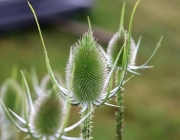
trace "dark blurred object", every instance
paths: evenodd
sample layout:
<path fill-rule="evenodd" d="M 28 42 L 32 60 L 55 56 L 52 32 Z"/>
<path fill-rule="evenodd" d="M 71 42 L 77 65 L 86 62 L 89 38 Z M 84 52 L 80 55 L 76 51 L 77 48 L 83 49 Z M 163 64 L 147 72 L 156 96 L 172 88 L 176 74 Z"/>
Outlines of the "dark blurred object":
<path fill-rule="evenodd" d="M 86 32 L 87 32 L 89 28 L 87 23 L 84 23 L 72 20 L 66 19 L 61 19 L 60 21 L 56 21 L 54 24 L 54 28 L 56 28 L 62 31 L 67 32 L 71 34 L 81 36 Z M 110 39 L 111 39 L 114 34 L 114 32 L 106 30 L 106 29 L 101 28 L 97 26 L 92 26 L 93 36 L 97 39 L 98 39 L 99 42 L 106 44 L 108 44 Z"/>
<path fill-rule="evenodd" d="M 66 18 L 70 16 L 74 15 L 78 13 L 82 14 L 91 8 L 93 4 L 92 5 L 92 0 L 29 0 L 30 3 L 33 7 L 37 15 L 38 19 L 40 23 L 50 23 L 60 19 Z M 0 31 L 6 31 L 18 28 L 26 27 L 31 24 L 34 23 L 34 18 L 32 13 L 28 5 L 26 0 L 0 0 Z"/>

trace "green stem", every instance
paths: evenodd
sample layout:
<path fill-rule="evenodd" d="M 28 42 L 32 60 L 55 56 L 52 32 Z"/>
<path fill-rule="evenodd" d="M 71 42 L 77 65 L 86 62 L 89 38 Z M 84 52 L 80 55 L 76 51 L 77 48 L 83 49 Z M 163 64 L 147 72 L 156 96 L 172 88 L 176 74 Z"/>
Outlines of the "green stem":
<path fill-rule="evenodd" d="M 124 125 L 124 108 L 122 107 L 121 108 L 117 108 L 119 109 L 115 112 L 116 118 L 116 139 L 119 140 L 123 140 Z M 116 98 L 117 102 L 118 107 L 119 106 L 124 106 L 124 89 L 122 88 L 118 93 Z"/>
<path fill-rule="evenodd" d="M 91 123 L 92 125 L 91 119 L 92 121 L 92 114 L 91 114 L 82 122 L 81 129 L 81 138 L 84 140 L 91 140 L 92 139 L 91 134 L 92 130 L 91 127 L 92 129 Z M 91 110 L 92 106 L 89 104 L 87 109 L 82 113 L 82 118 L 88 114 L 92 109 Z"/>
<path fill-rule="evenodd" d="M 123 109 L 124 103 L 124 88 L 120 88 L 122 89 L 117 93 L 116 100 L 118 106 L 122 106 L 120 108 L 119 107 L 115 113 L 116 119 L 116 139 L 119 140 L 123 140 L 124 124 L 124 107 Z M 121 71 L 119 71 L 117 70 L 115 75 L 117 79 L 116 84 L 119 83 L 119 82 L 121 78 Z"/>
<path fill-rule="evenodd" d="M 123 106 L 120 108 L 118 108 L 118 109 L 115 114 L 116 114 L 116 139 L 119 140 L 123 140 L 124 123 L 124 108 L 121 108 L 124 106 L 124 96 L 123 98 L 124 91 L 122 87 L 121 89 L 117 94 L 117 105 L 119 106 Z M 129 62 L 129 57 L 128 57 L 130 53 L 130 43 L 131 39 L 132 25 L 133 20 L 136 9 L 140 1 L 141 0 L 138 0 L 135 5 L 132 12 L 129 25 L 128 35 L 127 48 L 127 53 L 125 50 L 125 54 L 127 54 L 123 56 L 125 56 L 123 61 L 124 63 L 123 62 L 123 67 L 124 69 L 124 65 L 125 63 L 125 68 L 127 71 L 127 67 Z M 116 71 L 118 72 L 114 75 L 117 76 L 117 83 L 119 83 L 122 76 L 122 75 L 120 71 Z M 122 18 L 120 22 L 120 26 L 123 26 L 123 19 L 125 6 L 125 2 L 123 5 L 122 12 L 122 14 L 121 18 Z M 125 41 L 125 45 L 126 47 L 126 43 Z M 126 41 L 126 38 L 125 39 Z"/>
<path fill-rule="evenodd" d="M 124 18 L 125 8 L 126 2 L 124 0 L 122 9 L 121 13 L 120 22 L 119 29 L 124 28 Z"/>

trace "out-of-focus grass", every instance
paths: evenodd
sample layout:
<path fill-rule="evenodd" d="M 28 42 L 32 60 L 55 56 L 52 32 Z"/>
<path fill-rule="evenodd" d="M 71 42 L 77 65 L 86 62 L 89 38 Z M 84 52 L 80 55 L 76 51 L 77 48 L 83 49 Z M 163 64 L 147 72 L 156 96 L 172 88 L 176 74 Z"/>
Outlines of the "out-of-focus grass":
<path fill-rule="evenodd" d="M 142 35 L 142 41 L 138 55 L 137 64 L 139 65 L 147 60 L 161 36 L 163 36 L 162 46 L 149 64 L 156 66 L 152 69 L 140 70 L 141 75 L 135 77 L 127 83 L 125 93 L 125 140 L 167 140 L 171 139 L 176 140 L 180 140 L 180 92 L 179 88 L 180 66 L 179 60 L 180 60 L 180 9 L 179 10 L 180 0 L 150 0 L 141 0 L 136 12 L 133 25 L 133 36 L 136 42 L 140 35 Z M 41 77 L 47 72 L 45 64 L 43 51 L 37 30 L 5 36 L 0 39 L 0 83 L 10 75 L 12 66 L 14 63 L 18 64 L 20 69 L 30 69 L 31 66 L 36 66 L 39 77 Z M 50 60 L 53 69 L 58 71 L 64 75 L 65 67 L 69 52 L 70 46 L 75 43 L 79 37 L 72 36 L 68 34 L 60 32 L 54 29 L 43 29 L 43 34 Z M 98 0 L 95 7 L 92 11 L 90 19 L 93 25 L 99 26 L 108 30 L 117 31 L 119 24 L 119 18 L 122 5 L 122 1 L 116 0 L 105 0 L 107 1 Z M 114 140 L 115 125 L 114 114 L 115 108 L 105 106 L 97 110 L 96 108 L 93 120 L 94 121 L 93 136 L 95 140 Z M 125 27 L 127 28 L 131 12 L 136 0 L 127 1 L 125 17 Z M 77 108 L 73 108 L 70 124 L 76 121 L 79 117 Z M 79 129 L 68 133 L 78 137 Z"/>

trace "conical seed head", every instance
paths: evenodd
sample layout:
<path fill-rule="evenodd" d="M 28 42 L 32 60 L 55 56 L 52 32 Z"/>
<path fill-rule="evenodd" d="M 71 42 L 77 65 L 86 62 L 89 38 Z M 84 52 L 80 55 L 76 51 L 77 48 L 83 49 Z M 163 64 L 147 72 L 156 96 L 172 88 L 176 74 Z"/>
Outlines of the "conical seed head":
<path fill-rule="evenodd" d="M 125 37 L 124 30 L 121 30 L 115 34 L 110 41 L 107 49 L 107 53 L 110 58 L 112 64 L 114 63 L 118 54 L 120 50 L 123 46 L 125 41 Z M 116 66 L 118 67 L 122 67 L 123 61 L 123 50 L 122 53 L 121 53 L 118 61 Z"/>
<path fill-rule="evenodd" d="M 71 48 L 69 60 L 67 64 L 66 79 L 67 85 L 69 86 L 72 73 L 72 67 L 75 63 L 74 75 L 72 85 L 72 91 L 75 98 L 77 100 L 81 103 L 86 102 L 92 102 L 101 96 L 104 91 L 105 84 L 105 80 L 108 74 L 107 62 L 98 43 L 95 41 L 91 33 L 89 32 L 87 33 L 85 33 L 85 34 L 82 38 L 76 45 Z"/>
<path fill-rule="evenodd" d="M 58 95 L 50 94 L 47 95 L 47 94 L 40 97 L 39 98 L 35 103 L 35 112 L 32 112 L 31 117 L 32 129 L 38 134 L 42 136 L 43 135 L 49 136 L 54 135 L 58 132 L 61 126 L 61 125 L 63 118 L 63 114 L 62 101 L 59 97 Z"/>
<path fill-rule="evenodd" d="M 1 88 L 1 96 L 3 101 L 7 108 L 8 108 L 15 112 L 19 115 L 21 115 L 22 110 L 21 105 L 22 107 L 22 101 L 21 99 L 22 95 L 22 91 L 20 85 L 15 81 L 11 79 L 7 79 L 3 84 Z"/>
<path fill-rule="evenodd" d="M 112 37 L 110 41 L 107 49 L 107 53 L 110 58 L 111 64 L 115 64 L 114 63 L 118 54 L 120 50 L 123 46 L 125 42 L 125 38 L 128 38 L 124 36 L 126 36 L 125 30 L 123 28 L 121 29 Z M 130 41 L 130 50 L 128 56 L 129 54 L 129 64 L 131 60 L 131 56 L 133 52 L 134 49 L 135 51 L 135 44 L 132 38 Z M 116 66 L 118 67 L 122 67 L 123 61 L 123 50 L 122 53 L 121 53 L 118 61 Z"/>

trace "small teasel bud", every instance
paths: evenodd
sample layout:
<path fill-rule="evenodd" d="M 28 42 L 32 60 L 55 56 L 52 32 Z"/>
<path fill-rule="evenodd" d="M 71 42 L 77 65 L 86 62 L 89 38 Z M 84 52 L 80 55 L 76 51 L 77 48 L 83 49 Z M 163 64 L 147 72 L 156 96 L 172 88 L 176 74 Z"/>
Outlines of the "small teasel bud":
<path fill-rule="evenodd" d="M 69 85 L 72 71 L 72 67 L 74 63 L 76 66 L 74 72 L 74 76 L 72 84 L 72 92 L 75 99 L 81 103 L 91 103 L 95 100 L 100 97 L 104 90 L 105 82 L 105 80 L 108 74 L 107 61 L 102 50 L 99 45 L 95 40 L 92 35 L 92 32 L 88 31 L 90 32 L 85 33 L 81 40 L 73 46 L 71 47 L 70 54 L 66 69 L 66 81 L 67 85 Z"/>
<path fill-rule="evenodd" d="M 125 42 L 125 38 L 126 38 L 127 38 L 127 34 L 125 30 L 123 28 L 119 28 L 121 29 L 115 34 L 114 35 L 111 39 L 108 45 L 107 52 L 107 54 L 110 58 L 111 63 L 110 61 L 111 65 L 112 64 L 114 63 L 116 58 L 118 54 L 120 49 L 123 47 Z M 136 46 L 133 39 L 131 37 L 130 44 L 130 49 L 128 54 L 129 56 L 129 62 L 128 62 L 129 64 L 131 60 L 131 56 L 136 47 Z M 121 69 L 123 62 L 123 50 L 122 52 L 117 63 L 117 67 L 120 67 Z M 127 39 L 126 40 L 127 41 L 128 41 Z"/>
<path fill-rule="evenodd" d="M 4 103 L 7 107 L 8 108 L 16 112 L 20 117 L 22 113 L 22 99 L 21 101 L 22 94 L 22 90 L 20 86 L 15 80 L 11 79 L 7 79 L 2 85 L 0 92 L 0 96 L 4 102 Z M 2 131 L 0 137 L 0 139 L 5 140 L 11 139 L 15 140 L 18 139 L 18 133 L 14 126 L 13 128 L 9 120 L 7 114 L 2 111 L 1 113 L 1 106 L 0 108 L 0 131 Z"/>
<path fill-rule="evenodd" d="M 119 32 L 116 33 L 112 38 L 109 43 L 107 51 L 108 56 L 110 56 L 111 63 L 113 64 L 118 54 L 120 49 L 123 47 L 125 40 L 124 41 L 125 35 L 124 30 L 122 29 L 120 29 Z M 117 63 L 117 66 L 120 67 L 122 66 L 123 57 L 122 52 Z"/>
<path fill-rule="evenodd" d="M 30 119 L 31 125 L 32 123 L 31 130 L 33 131 L 40 135 L 51 136 L 52 136 L 58 133 L 61 127 L 61 125 L 63 118 L 63 104 L 58 94 L 53 91 L 49 94 L 44 94 L 38 98 L 35 102 L 35 111 L 31 113 Z"/>
<path fill-rule="evenodd" d="M 22 103 L 21 99 L 22 95 L 22 90 L 20 86 L 17 82 L 12 79 L 7 79 L 2 85 L 1 89 L 0 93 L 1 91 L 1 97 L 4 102 L 4 103 L 7 107 L 8 108 L 15 112 L 17 112 L 18 115 L 22 115 L 21 114 L 22 107 L 21 109 Z"/>

